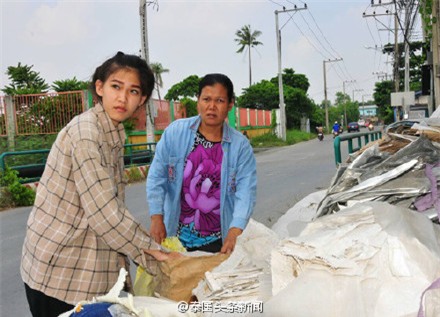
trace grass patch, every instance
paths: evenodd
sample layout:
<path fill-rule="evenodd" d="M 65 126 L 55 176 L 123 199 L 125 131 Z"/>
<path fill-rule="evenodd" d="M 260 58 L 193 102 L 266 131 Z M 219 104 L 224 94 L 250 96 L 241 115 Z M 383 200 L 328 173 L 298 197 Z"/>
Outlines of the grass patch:
<path fill-rule="evenodd" d="M 251 139 L 251 145 L 256 148 L 263 147 L 270 147 L 290 145 L 298 143 L 303 141 L 307 141 L 316 137 L 316 135 L 312 133 L 309 133 L 297 130 L 288 130 L 286 136 L 286 142 L 276 136 L 274 133 L 269 133 L 258 136 Z"/>

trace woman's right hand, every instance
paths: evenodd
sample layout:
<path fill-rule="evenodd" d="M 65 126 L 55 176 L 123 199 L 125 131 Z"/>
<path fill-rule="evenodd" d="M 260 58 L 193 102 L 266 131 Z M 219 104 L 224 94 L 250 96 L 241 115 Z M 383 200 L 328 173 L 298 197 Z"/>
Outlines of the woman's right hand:
<path fill-rule="evenodd" d="M 162 262 L 167 260 L 171 260 L 176 259 L 183 257 L 183 255 L 178 252 L 173 252 L 167 253 L 160 250 L 147 249 L 143 249 L 144 252 L 154 257 L 157 261 Z"/>
<path fill-rule="evenodd" d="M 150 233 L 151 237 L 155 240 L 156 243 L 161 244 L 164 239 L 165 239 L 167 235 L 165 227 L 163 220 L 163 215 L 152 215 L 151 218 Z"/>

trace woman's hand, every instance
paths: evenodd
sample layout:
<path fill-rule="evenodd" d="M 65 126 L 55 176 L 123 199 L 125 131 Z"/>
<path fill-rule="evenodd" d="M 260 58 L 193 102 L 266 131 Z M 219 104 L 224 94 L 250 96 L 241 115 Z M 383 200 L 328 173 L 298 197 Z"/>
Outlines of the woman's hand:
<path fill-rule="evenodd" d="M 153 215 L 152 217 L 151 215 L 150 235 L 154 240 L 156 243 L 161 244 L 164 239 L 165 239 L 167 235 L 165 227 L 163 220 L 163 215 Z"/>
<path fill-rule="evenodd" d="M 160 250 L 147 249 L 143 249 L 144 252 L 149 255 L 153 256 L 156 260 L 160 262 L 171 259 L 175 259 L 179 258 L 184 256 L 183 255 L 177 252 L 173 252 L 167 253 Z"/>
<path fill-rule="evenodd" d="M 225 239 L 222 247 L 220 252 L 223 253 L 229 254 L 230 253 L 234 250 L 236 243 L 237 237 L 241 234 L 243 230 L 239 228 L 234 227 L 229 229 L 226 239 Z"/>

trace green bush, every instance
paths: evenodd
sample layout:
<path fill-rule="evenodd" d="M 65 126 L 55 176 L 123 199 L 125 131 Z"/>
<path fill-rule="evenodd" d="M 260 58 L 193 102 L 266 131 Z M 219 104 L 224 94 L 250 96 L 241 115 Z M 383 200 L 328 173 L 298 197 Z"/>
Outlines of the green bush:
<path fill-rule="evenodd" d="M 7 167 L 6 166 L 5 170 L 0 170 L 0 193 L 1 191 L 0 206 L 2 208 L 8 207 L 29 206 L 34 203 L 36 193 L 31 189 L 23 185 L 19 181 L 18 172 Z"/>
<path fill-rule="evenodd" d="M 137 182 L 145 180 L 145 178 L 143 174 L 136 166 L 133 166 L 128 169 L 128 182 L 130 183 Z"/>

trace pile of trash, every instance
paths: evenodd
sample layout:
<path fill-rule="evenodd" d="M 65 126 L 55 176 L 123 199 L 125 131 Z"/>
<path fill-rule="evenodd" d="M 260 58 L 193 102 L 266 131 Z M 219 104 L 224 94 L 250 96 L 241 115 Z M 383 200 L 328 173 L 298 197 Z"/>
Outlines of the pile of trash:
<path fill-rule="evenodd" d="M 387 133 L 380 140 L 370 143 L 349 157 L 345 163 L 340 165 L 328 189 L 307 196 L 281 217 L 272 228 L 282 239 L 271 255 L 273 297 L 265 303 L 266 315 L 287 316 L 319 316 L 440 316 L 440 229 L 439 223 L 440 206 L 440 119 L 438 115 L 408 129 L 402 129 L 397 133 Z"/>
<path fill-rule="evenodd" d="M 430 118 L 423 122 L 415 125 L 410 129 L 404 130 L 402 134 L 390 133 L 385 135 L 379 140 L 371 143 L 349 157 L 346 163 L 340 165 L 336 174 L 332 181 L 325 197 L 320 203 L 315 218 L 336 212 L 359 202 L 374 201 L 384 201 L 393 205 L 405 207 L 425 213 L 429 218 L 438 222 L 440 211 L 440 199 L 439 195 L 440 173 L 440 118 Z"/>

